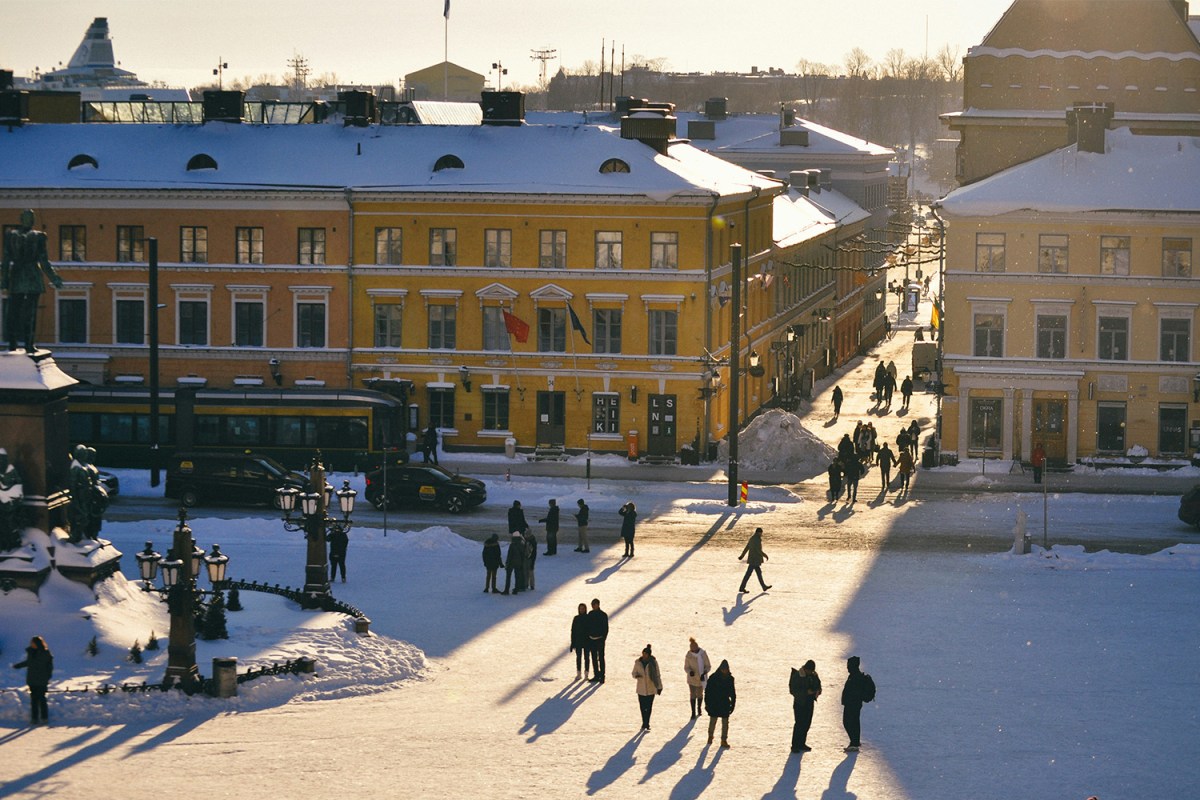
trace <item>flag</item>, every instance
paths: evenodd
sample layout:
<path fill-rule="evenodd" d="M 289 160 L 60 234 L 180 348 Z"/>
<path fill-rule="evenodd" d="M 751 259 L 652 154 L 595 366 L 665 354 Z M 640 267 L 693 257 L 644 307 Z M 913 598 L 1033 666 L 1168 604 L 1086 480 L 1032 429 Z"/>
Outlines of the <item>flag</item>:
<path fill-rule="evenodd" d="M 530 327 L 527 323 L 506 311 L 502 311 L 503 315 L 506 331 L 515 337 L 519 343 L 527 343 Z"/>
<path fill-rule="evenodd" d="M 445 0 L 444 11 L 444 18 L 448 19 L 450 11 L 450 0 Z"/>
<path fill-rule="evenodd" d="M 583 325 L 571 306 L 567 302 L 567 308 L 571 323 L 573 329 L 579 332 L 584 340 L 590 347 L 591 345 Z"/>
<path fill-rule="evenodd" d="M 932 308 L 931 317 L 931 327 L 940 330 L 941 324 L 939 309 L 938 305 L 935 303 Z"/>

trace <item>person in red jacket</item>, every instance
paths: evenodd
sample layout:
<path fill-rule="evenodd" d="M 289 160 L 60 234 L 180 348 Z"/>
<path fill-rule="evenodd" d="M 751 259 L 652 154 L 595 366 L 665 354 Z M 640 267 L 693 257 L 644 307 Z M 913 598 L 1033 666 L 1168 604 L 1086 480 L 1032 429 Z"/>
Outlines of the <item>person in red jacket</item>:
<path fill-rule="evenodd" d="M 1035 484 L 1040 484 L 1042 481 L 1043 473 L 1046 461 L 1046 454 L 1042 443 L 1038 442 L 1034 447 L 1031 456 L 1031 461 Z"/>

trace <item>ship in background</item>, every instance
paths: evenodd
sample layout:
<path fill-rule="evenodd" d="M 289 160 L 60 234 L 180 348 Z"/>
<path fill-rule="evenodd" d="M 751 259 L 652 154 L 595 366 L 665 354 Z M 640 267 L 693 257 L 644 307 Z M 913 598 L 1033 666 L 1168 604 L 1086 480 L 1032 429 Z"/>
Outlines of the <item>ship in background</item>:
<path fill-rule="evenodd" d="M 19 90 L 62 91 L 79 92 L 83 101 L 154 100 L 159 101 L 187 101 L 191 99 L 187 89 L 148 83 L 139 79 L 135 73 L 120 68 L 115 60 L 113 46 L 106 17 L 96 17 L 88 28 L 80 44 L 66 67 L 42 73 L 35 73 L 32 78 L 14 77 L 12 88 Z"/>

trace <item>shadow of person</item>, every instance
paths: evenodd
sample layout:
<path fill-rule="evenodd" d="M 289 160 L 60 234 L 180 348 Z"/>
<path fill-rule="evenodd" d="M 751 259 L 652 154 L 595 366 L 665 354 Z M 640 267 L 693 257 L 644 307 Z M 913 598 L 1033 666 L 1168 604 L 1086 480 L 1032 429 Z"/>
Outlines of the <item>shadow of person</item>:
<path fill-rule="evenodd" d="M 645 784 L 654 776 L 667 770 L 681 759 L 684 746 L 689 740 L 697 719 L 691 718 L 674 737 L 662 746 L 660 750 L 651 756 L 646 766 L 646 772 L 638 784 Z"/>
<path fill-rule="evenodd" d="M 694 800 L 702 796 L 711 783 L 715 775 L 715 769 L 722 755 L 725 751 L 719 748 L 708 765 L 704 767 L 704 757 L 710 749 L 706 747 L 701 752 L 693 768 L 683 776 L 669 794 L 670 800 Z"/>
<path fill-rule="evenodd" d="M 857 795 L 848 791 L 848 782 L 855 765 L 857 753 L 848 754 L 832 773 L 829 786 L 821 795 L 821 800 L 856 800 Z"/>
<path fill-rule="evenodd" d="M 585 583 L 592 584 L 602 583 L 618 571 L 628 563 L 628 558 L 622 558 L 621 560 L 603 570 L 596 575 L 592 577 L 585 579 Z"/>
<path fill-rule="evenodd" d="M 839 420 L 838 416 L 834 416 L 825 422 L 824 427 L 829 428 L 833 427 L 837 425 Z"/>
<path fill-rule="evenodd" d="M 845 521 L 855 513 L 851 503 L 848 499 L 841 508 L 833 512 L 832 516 L 835 522 L 841 523 Z"/>
<path fill-rule="evenodd" d="M 796 798 L 796 788 L 801 771 L 802 759 L 788 756 L 785 760 L 783 771 L 771 789 L 763 796 L 763 800 L 776 800 L 780 798 Z"/>
<path fill-rule="evenodd" d="M 608 759 L 604 765 L 592 773 L 587 780 L 587 795 L 594 795 L 614 782 L 635 764 L 634 755 L 645 735 L 645 730 L 639 730 L 630 740 Z"/>
<path fill-rule="evenodd" d="M 748 613 L 752 610 L 748 606 L 760 597 L 765 596 L 765 592 L 760 592 L 748 601 L 745 600 L 745 593 L 738 593 L 735 603 L 732 608 L 724 607 L 722 609 L 724 621 L 726 626 L 731 626 L 741 616 Z"/>
<path fill-rule="evenodd" d="M 528 714 L 523 725 L 519 730 L 520 734 L 531 733 L 526 741 L 532 743 L 542 736 L 552 733 L 568 721 L 578 707 L 599 688 L 599 684 L 572 682 L 554 695 L 546 699 Z"/>

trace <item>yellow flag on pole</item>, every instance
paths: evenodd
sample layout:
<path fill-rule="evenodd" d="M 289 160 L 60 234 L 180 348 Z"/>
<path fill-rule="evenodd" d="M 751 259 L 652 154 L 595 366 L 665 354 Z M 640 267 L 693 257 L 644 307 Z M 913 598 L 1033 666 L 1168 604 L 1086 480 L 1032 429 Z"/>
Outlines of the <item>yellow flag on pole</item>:
<path fill-rule="evenodd" d="M 931 326 L 940 332 L 941 328 L 941 316 L 939 312 L 939 306 L 935 303 L 932 308 L 931 319 Z"/>

